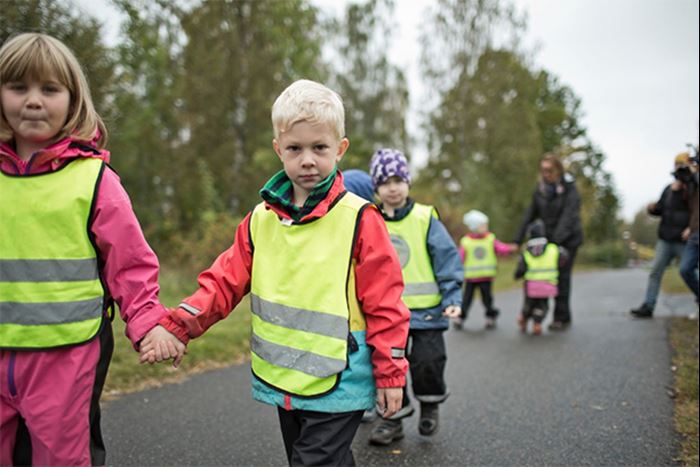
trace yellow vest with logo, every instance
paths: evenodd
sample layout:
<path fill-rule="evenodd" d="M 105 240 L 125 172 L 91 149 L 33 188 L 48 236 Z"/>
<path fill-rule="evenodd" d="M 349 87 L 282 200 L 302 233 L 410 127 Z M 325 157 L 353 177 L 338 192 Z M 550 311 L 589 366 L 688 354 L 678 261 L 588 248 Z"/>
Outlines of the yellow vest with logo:
<path fill-rule="evenodd" d="M 251 295 L 252 316 L 251 355 L 252 371 L 258 379 L 278 390 L 301 397 L 316 397 L 332 392 L 339 382 L 341 372 L 347 367 L 350 309 L 353 303 L 357 306 L 354 288 L 354 269 L 351 262 L 359 213 L 368 203 L 361 198 L 348 192 L 322 217 L 307 223 L 293 223 L 282 220 L 262 203 L 254 209 L 250 222 L 250 235 L 254 251 L 252 264 Z"/>
<path fill-rule="evenodd" d="M 497 259 L 494 246 L 495 240 L 495 235 L 491 233 L 482 238 L 475 238 L 467 236 L 463 237 L 459 242 L 465 251 L 464 270 L 464 277 L 467 279 L 490 277 L 495 277 L 497 272 Z"/>
<path fill-rule="evenodd" d="M 525 280 L 530 280 L 545 281 L 554 285 L 558 285 L 558 272 L 559 250 L 556 244 L 548 243 L 543 254 L 539 256 L 535 256 L 526 250 L 523 254 L 525 262 L 527 266 L 527 270 L 524 276 Z"/>
<path fill-rule="evenodd" d="M 427 247 L 427 238 L 431 217 L 437 216 L 432 206 L 415 203 L 410 213 L 402 219 L 397 221 L 388 220 L 386 224 L 393 244 L 400 259 L 405 287 L 401 298 L 409 309 L 421 309 L 435 307 L 441 303 L 441 296 L 438 284 L 435 277 Z"/>
<path fill-rule="evenodd" d="M 84 343 L 94 337 L 100 329 L 104 314 L 104 290 L 100 280 L 96 250 L 90 238 L 89 229 L 96 186 L 105 164 L 98 159 L 76 159 L 58 171 L 29 176 L 11 176 L 0 173 L 0 348 L 43 349 Z"/>

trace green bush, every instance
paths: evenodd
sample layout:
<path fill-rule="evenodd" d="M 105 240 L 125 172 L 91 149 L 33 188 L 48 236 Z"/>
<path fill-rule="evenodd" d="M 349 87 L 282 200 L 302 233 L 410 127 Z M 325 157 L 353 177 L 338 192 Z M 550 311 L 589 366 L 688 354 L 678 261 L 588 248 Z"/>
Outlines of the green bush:
<path fill-rule="evenodd" d="M 625 267 L 630 256 L 627 246 L 622 242 L 606 242 L 599 244 L 585 244 L 579 251 L 576 261 L 578 263 L 603 266 L 616 268 Z"/>

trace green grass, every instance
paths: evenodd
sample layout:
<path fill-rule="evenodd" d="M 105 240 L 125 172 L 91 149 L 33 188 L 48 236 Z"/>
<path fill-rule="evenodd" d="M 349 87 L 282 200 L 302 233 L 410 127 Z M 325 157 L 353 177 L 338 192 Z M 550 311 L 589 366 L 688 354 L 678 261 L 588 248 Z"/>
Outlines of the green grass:
<path fill-rule="evenodd" d="M 666 293 L 671 294 L 686 293 L 690 293 L 690 290 L 685 283 L 681 277 L 679 272 L 678 265 L 667 268 L 663 276 L 662 281 L 662 290 Z"/>
<path fill-rule="evenodd" d="M 679 461 L 686 467 L 697 466 L 699 461 L 698 452 L 698 426 L 699 422 L 698 409 L 698 353 L 699 349 L 698 340 L 698 321 L 685 318 L 676 317 L 670 319 L 669 330 L 669 339 L 673 352 L 673 366 L 675 370 L 675 421 L 676 429 L 681 435 L 682 441 Z"/>
<path fill-rule="evenodd" d="M 105 396 L 110 396 L 157 386 L 164 383 L 175 382 L 190 374 L 243 361 L 248 352 L 248 341 L 250 330 L 249 302 L 246 297 L 226 319 L 217 323 L 202 336 L 190 342 L 187 355 L 178 369 L 173 369 L 170 364 L 142 365 L 138 363 L 138 354 L 124 334 L 125 324 L 117 317 L 113 322 L 115 338 L 115 349 L 105 386 Z M 161 301 L 167 306 L 175 306 L 184 298 L 193 292 L 196 282 L 196 278 L 185 278 L 172 271 L 163 270 L 161 274 Z"/>

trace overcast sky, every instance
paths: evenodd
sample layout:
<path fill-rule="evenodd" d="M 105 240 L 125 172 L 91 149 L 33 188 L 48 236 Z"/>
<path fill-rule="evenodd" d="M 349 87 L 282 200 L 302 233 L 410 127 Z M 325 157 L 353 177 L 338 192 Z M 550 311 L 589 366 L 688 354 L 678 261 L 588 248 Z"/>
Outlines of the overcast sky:
<path fill-rule="evenodd" d="M 623 208 L 621 215 L 629 220 L 647 203 L 656 200 L 664 186 L 670 182 L 674 155 L 686 149 L 686 143 L 698 144 L 699 100 L 699 16 L 697 0 L 515 0 L 518 6 L 527 10 L 529 15 L 528 44 L 538 46 L 535 64 L 553 73 L 581 99 L 585 125 L 591 139 L 607 156 L 606 169 L 613 174 Z M 397 0 L 397 20 L 402 30 L 396 33 L 393 61 L 406 68 L 412 88 L 420 89 L 417 65 L 418 52 L 416 40 L 424 8 L 432 0 Z M 106 0 L 79 0 L 86 10 L 105 22 L 109 39 L 117 36 L 116 20 Z M 337 11 L 342 0 L 314 0 L 317 4 Z M 414 129 L 417 121 L 412 117 L 410 126 Z"/>

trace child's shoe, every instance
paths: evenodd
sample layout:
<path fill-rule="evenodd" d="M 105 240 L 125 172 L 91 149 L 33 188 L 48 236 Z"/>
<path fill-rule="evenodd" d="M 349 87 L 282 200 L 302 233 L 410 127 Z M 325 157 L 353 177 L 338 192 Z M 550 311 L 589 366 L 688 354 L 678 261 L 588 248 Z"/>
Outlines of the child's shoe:
<path fill-rule="evenodd" d="M 439 413 L 438 404 L 434 403 L 421 403 L 421 411 L 418 428 L 421 435 L 428 436 L 432 436 L 438 431 L 439 425 Z"/>
<path fill-rule="evenodd" d="M 517 323 L 519 328 L 522 333 L 525 333 L 527 330 L 527 321 L 522 313 L 519 313 L 517 317 Z"/>
<path fill-rule="evenodd" d="M 395 441 L 402 439 L 404 436 L 402 428 L 402 420 L 383 419 L 381 423 L 374 428 L 369 437 L 369 443 L 375 445 L 381 445 L 385 446 L 390 444 Z"/>
<path fill-rule="evenodd" d="M 496 326 L 496 319 L 491 317 L 487 317 L 485 321 L 485 328 L 488 329 L 494 329 Z"/>
<path fill-rule="evenodd" d="M 538 336 L 542 334 L 542 324 L 540 323 L 535 322 L 534 324 L 533 322 L 532 333 L 532 334 Z"/>

